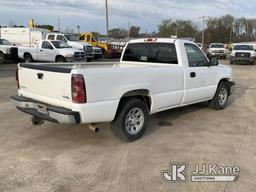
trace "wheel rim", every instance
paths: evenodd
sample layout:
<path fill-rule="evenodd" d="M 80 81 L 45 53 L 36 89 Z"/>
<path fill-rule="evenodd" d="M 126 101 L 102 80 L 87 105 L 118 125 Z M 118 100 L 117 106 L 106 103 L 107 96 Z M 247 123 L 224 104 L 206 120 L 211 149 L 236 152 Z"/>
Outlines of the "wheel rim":
<path fill-rule="evenodd" d="M 31 59 L 28 55 L 25 59 L 26 64 L 27 63 L 31 63 Z"/>
<path fill-rule="evenodd" d="M 144 115 L 143 111 L 139 108 L 132 108 L 128 113 L 126 116 L 125 123 L 125 127 L 127 132 L 131 135 L 135 135 L 140 132 L 144 124 Z"/>
<path fill-rule="evenodd" d="M 219 102 L 221 106 L 225 105 L 225 104 L 227 101 L 228 96 L 228 92 L 226 88 L 222 88 L 220 92 L 219 93 Z"/>

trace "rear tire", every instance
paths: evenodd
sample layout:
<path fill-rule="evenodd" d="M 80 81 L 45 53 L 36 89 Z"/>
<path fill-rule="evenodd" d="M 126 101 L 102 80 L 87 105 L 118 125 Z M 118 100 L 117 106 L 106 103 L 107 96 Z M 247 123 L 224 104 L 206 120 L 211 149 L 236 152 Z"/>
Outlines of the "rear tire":
<path fill-rule="evenodd" d="M 219 110 L 226 108 L 229 97 L 229 88 L 227 84 L 228 83 L 222 82 L 221 82 L 218 87 L 214 97 L 213 98 L 209 103 L 209 106 L 214 109 Z"/>
<path fill-rule="evenodd" d="M 0 53 L 0 64 L 4 64 L 5 62 L 5 56 L 1 51 Z"/>
<path fill-rule="evenodd" d="M 24 59 L 25 63 L 32 63 L 33 62 L 33 58 L 32 58 L 31 54 L 28 53 L 24 55 Z"/>
<path fill-rule="evenodd" d="M 117 114 L 115 119 L 112 123 L 112 131 L 114 135 L 118 138 L 123 141 L 129 142 L 134 141 L 140 138 L 143 134 L 147 126 L 148 122 L 148 110 L 146 104 L 141 100 L 136 98 L 132 98 L 121 103 L 117 111 Z"/>

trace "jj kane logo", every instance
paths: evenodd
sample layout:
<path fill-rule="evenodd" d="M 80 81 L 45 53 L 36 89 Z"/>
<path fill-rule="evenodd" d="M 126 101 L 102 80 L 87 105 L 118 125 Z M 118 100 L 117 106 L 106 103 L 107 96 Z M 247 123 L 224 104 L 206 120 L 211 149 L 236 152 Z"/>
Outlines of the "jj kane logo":
<path fill-rule="evenodd" d="M 193 169 L 189 175 L 192 182 L 237 182 L 240 176 L 240 169 L 239 167 L 231 166 L 221 166 L 217 164 L 195 164 Z M 161 173 L 162 178 L 167 182 L 188 182 L 189 178 L 187 174 L 189 165 L 186 163 L 170 163 L 169 168 L 169 170 L 163 170 Z"/>

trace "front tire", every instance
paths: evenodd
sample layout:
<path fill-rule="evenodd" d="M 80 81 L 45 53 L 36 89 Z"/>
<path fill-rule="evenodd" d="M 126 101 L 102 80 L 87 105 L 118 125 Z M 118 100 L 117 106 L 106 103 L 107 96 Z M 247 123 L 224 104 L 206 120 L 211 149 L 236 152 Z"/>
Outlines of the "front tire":
<path fill-rule="evenodd" d="M 66 62 L 65 58 L 62 56 L 57 56 L 56 58 L 56 62 Z"/>
<path fill-rule="evenodd" d="M 218 87 L 214 97 L 213 98 L 209 103 L 209 106 L 214 109 L 219 110 L 224 109 L 226 108 L 229 97 L 229 88 L 227 84 L 228 83 L 222 82 L 221 82 Z"/>
<path fill-rule="evenodd" d="M 148 110 L 146 105 L 142 100 L 135 98 L 131 98 L 133 99 L 126 100 L 121 103 L 118 109 L 117 114 L 115 119 L 112 123 L 112 131 L 114 135 L 118 138 L 123 141 L 129 142 L 134 141 L 140 138 L 143 134 L 147 126 L 148 122 Z"/>
<path fill-rule="evenodd" d="M 5 56 L 1 51 L 0 53 L 0 64 L 4 64 L 5 62 Z"/>

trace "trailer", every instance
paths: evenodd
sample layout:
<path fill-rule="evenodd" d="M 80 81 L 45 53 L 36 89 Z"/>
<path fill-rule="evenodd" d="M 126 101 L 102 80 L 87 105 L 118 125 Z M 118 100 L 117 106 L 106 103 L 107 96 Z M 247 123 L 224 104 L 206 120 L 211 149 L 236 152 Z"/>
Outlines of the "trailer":
<path fill-rule="evenodd" d="M 7 40 L 13 44 L 17 45 L 18 46 L 25 46 L 34 47 L 38 45 L 40 41 L 41 41 L 44 39 L 48 32 L 49 31 L 45 29 L 35 28 L 0 28 L 0 37 Z"/>

